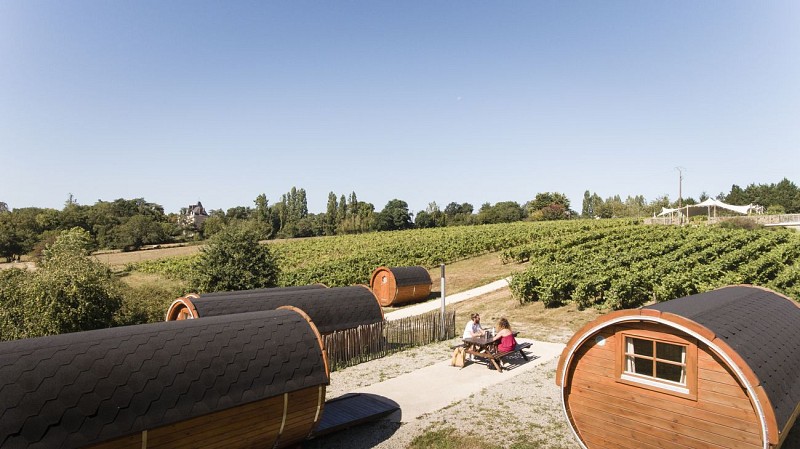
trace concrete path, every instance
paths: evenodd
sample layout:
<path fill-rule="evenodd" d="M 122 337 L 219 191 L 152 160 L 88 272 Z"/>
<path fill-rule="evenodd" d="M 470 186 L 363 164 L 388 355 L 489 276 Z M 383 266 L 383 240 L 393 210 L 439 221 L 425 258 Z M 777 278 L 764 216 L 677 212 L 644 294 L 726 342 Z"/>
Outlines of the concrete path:
<path fill-rule="evenodd" d="M 355 392 L 376 394 L 392 400 L 399 404 L 401 412 L 389 418 L 397 422 L 410 422 L 424 414 L 433 412 L 464 399 L 477 392 L 524 373 L 559 356 L 565 344 L 541 342 L 527 339 L 518 339 L 518 342 L 531 342 L 533 346 L 525 351 L 530 361 L 526 362 L 519 356 L 505 358 L 507 362 L 502 373 L 490 368 L 482 362 L 472 363 L 468 362 L 464 368 L 450 367 L 450 354 L 442 354 L 443 361 L 422 369 L 411 372 L 361 389 Z"/>
<path fill-rule="evenodd" d="M 450 295 L 446 291 L 445 303 L 448 305 L 474 298 L 485 294 L 490 293 L 508 286 L 508 279 L 502 279 L 480 287 L 466 291 Z M 419 315 L 434 310 L 440 310 L 441 306 L 441 299 L 436 299 L 404 308 L 396 311 L 390 312 L 385 314 L 385 319 L 388 321 Z"/>

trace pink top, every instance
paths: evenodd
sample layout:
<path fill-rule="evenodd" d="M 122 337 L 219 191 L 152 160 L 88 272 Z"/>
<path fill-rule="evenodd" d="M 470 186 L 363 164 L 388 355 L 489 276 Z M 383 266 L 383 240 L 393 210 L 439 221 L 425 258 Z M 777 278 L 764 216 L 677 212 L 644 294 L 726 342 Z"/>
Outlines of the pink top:
<path fill-rule="evenodd" d="M 501 336 L 499 345 L 498 346 L 498 352 L 505 352 L 513 350 L 517 343 L 512 333 L 508 335 Z"/>

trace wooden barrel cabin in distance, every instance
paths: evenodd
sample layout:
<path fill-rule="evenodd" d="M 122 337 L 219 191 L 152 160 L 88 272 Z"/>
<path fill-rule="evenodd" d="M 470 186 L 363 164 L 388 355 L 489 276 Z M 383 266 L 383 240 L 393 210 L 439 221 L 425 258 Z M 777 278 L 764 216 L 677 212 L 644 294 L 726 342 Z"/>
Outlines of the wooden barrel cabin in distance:
<path fill-rule="evenodd" d="M 291 306 L 301 310 L 309 316 L 321 334 L 326 335 L 339 330 L 350 329 L 383 321 L 383 312 L 373 292 L 365 284 L 347 287 L 290 289 L 273 289 L 232 292 L 228 294 L 192 294 L 176 299 L 167 312 L 167 320 L 195 319 L 265 310 L 274 310 L 284 306 Z"/>
<path fill-rule="evenodd" d="M 320 335 L 306 315 L 299 311 L 283 309 L 189 320 L 122 327 L 0 343 L 0 448 L 77 448 L 112 449 L 293 447 L 305 440 L 320 421 L 329 379 L 329 371 Z"/>
<path fill-rule="evenodd" d="M 185 296 L 180 298 L 172 303 L 167 311 L 166 321 L 170 321 L 190 319 L 198 317 L 198 313 L 195 309 L 192 301 L 201 297 L 205 300 L 216 297 L 223 298 L 239 297 L 243 298 L 256 296 L 261 297 L 266 297 L 307 290 L 322 289 L 327 287 L 323 284 L 310 284 L 310 285 L 286 287 L 280 287 L 233 291 L 225 291 L 206 293 L 201 295 L 196 293 L 190 293 Z M 254 309 L 247 311 L 264 310 L 268 309 Z"/>
<path fill-rule="evenodd" d="M 771 290 L 750 286 L 729 286 L 709 292 L 668 301 L 637 309 L 612 312 L 589 323 L 572 337 L 562 353 L 556 373 L 556 382 L 561 388 L 562 404 L 570 427 L 582 447 L 592 449 L 602 448 L 629 449 L 673 447 L 715 449 L 732 448 L 775 449 L 782 446 L 800 411 L 800 304 Z"/>
<path fill-rule="evenodd" d="M 385 307 L 392 306 L 397 306 L 426 299 L 430 295 L 432 282 L 430 275 L 426 269 L 420 266 L 398 267 L 388 267 L 382 266 L 375 269 L 371 276 L 370 286 L 381 305 Z"/>

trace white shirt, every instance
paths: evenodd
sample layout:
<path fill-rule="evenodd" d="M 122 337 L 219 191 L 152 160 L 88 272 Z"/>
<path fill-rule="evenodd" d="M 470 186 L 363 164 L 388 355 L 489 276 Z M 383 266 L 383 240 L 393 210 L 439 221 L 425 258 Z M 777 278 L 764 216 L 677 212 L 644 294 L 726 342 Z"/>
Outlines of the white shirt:
<path fill-rule="evenodd" d="M 473 337 L 473 333 L 478 333 L 482 330 L 481 329 L 480 325 L 476 323 L 475 324 L 473 320 L 471 320 L 467 322 L 462 338 L 471 338 Z"/>

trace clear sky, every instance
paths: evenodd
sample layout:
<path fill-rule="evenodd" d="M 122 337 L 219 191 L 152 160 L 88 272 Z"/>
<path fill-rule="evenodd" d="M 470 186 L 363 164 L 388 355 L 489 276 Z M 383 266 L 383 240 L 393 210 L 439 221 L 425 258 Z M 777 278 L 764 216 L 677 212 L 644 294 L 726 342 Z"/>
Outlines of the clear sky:
<path fill-rule="evenodd" d="M 648 201 L 665 194 L 678 199 L 678 167 L 683 167 L 683 197 L 728 192 L 732 184 L 775 183 L 786 177 L 800 184 L 800 3 L 796 1 L 284 1 L 70 1 L 0 0 L 0 200 L 15 208 L 31 206 L 61 208 L 71 192 L 80 204 L 142 197 L 172 212 L 200 200 L 208 210 L 250 205 L 261 192 L 273 203 L 293 186 L 306 188 L 310 212 L 324 212 L 328 192 L 357 195 L 380 210 L 392 197 L 407 201 L 413 213 L 435 200 L 442 208 L 450 202 L 526 202 L 545 190 L 565 193 L 579 211 L 585 189 L 606 196 L 643 194 Z"/>

